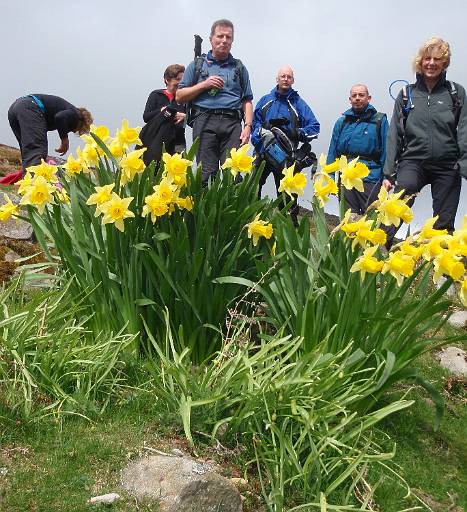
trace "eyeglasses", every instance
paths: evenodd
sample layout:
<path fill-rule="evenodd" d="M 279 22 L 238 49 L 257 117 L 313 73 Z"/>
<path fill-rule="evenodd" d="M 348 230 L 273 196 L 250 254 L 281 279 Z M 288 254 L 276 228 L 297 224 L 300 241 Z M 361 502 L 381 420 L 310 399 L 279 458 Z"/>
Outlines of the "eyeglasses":
<path fill-rule="evenodd" d="M 278 78 L 284 80 L 292 80 L 295 78 L 291 75 L 283 74 L 281 75 L 279 75 Z"/>

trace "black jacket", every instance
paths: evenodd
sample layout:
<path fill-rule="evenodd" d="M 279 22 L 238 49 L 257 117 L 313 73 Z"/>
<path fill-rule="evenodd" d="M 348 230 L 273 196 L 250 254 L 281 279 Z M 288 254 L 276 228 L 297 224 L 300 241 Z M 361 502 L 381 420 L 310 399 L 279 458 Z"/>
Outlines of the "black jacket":
<path fill-rule="evenodd" d="M 47 127 L 47 131 L 57 130 L 61 140 L 62 139 L 66 138 L 68 133 L 75 131 L 79 123 L 80 115 L 76 107 L 67 101 L 60 97 L 52 95 L 40 94 L 34 94 L 43 104 L 45 108 L 44 116 L 46 120 Z"/>

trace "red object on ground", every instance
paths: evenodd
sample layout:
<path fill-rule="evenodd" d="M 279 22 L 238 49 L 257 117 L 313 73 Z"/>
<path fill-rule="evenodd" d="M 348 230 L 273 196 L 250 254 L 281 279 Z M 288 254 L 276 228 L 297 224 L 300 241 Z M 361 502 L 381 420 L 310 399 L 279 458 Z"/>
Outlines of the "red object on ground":
<path fill-rule="evenodd" d="M 0 184 L 5 185 L 10 185 L 15 183 L 23 178 L 23 174 L 21 170 L 16 172 L 10 173 L 2 178 L 0 180 Z"/>

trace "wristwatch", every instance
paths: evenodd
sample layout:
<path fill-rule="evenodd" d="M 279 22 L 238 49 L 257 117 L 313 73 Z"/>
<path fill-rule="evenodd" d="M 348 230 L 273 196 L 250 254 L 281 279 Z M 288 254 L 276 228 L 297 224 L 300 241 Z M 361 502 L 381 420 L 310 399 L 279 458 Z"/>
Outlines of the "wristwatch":
<path fill-rule="evenodd" d="M 246 123 L 245 122 L 244 127 L 250 126 L 248 127 L 252 128 L 252 123 Z"/>

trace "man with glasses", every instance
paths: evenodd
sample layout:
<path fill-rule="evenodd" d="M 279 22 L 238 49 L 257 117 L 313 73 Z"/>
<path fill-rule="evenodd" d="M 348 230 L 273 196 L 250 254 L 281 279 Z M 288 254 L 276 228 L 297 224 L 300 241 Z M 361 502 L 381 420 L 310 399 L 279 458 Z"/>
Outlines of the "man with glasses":
<path fill-rule="evenodd" d="M 258 164 L 265 160 L 265 166 L 259 182 L 259 198 L 261 194 L 261 190 L 269 174 L 273 173 L 277 194 L 279 188 L 284 166 L 274 164 L 273 160 L 266 157 L 265 136 L 272 128 L 279 128 L 288 138 L 296 150 L 300 142 L 307 143 L 318 136 L 320 129 L 320 125 L 309 106 L 292 87 L 294 83 L 294 73 L 290 66 L 284 66 L 279 69 L 276 79 L 277 84 L 271 92 L 260 99 L 254 111 L 253 124 L 253 131 L 251 139 L 258 157 Z M 292 218 L 296 223 L 296 215 L 298 208 L 295 204 L 291 211 Z"/>

